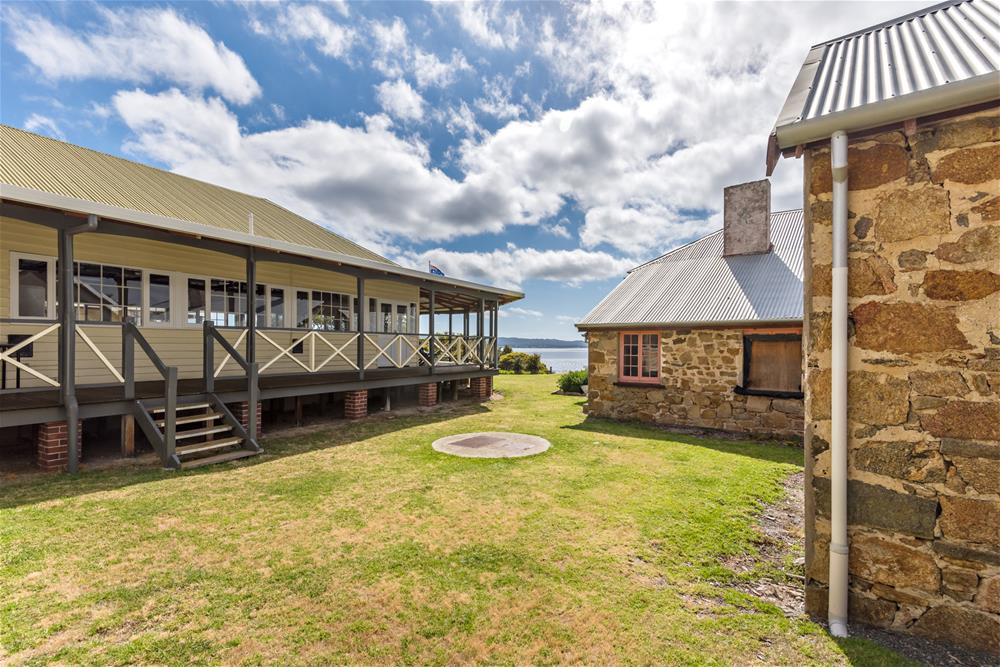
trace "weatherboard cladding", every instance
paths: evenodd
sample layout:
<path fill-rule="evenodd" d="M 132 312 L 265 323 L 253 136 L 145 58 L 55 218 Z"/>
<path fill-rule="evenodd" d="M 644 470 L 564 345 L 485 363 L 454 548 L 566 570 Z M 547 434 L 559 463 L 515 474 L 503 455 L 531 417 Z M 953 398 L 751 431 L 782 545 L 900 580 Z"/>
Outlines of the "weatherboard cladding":
<path fill-rule="evenodd" d="M 802 285 L 803 217 L 801 210 L 771 213 L 772 253 L 723 257 L 723 234 L 720 230 L 636 268 L 577 325 L 582 328 L 619 325 L 627 326 L 713 324 L 801 321 L 803 301 Z"/>
<path fill-rule="evenodd" d="M 248 234 L 249 214 L 253 214 L 255 235 L 374 261 L 392 263 L 377 254 L 265 199 L 246 194 L 4 125 L 0 125 L 0 196 L 3 183 L 26 188 Z"/>
<path fill-rule="evenodd" d="M 967 0 L 943 4 L 815 46 L 807 58 L 778 120 L 778 127 L 796 123 L 989 74 L 1000 69 L 1000 4 L 995 0 Z"/>

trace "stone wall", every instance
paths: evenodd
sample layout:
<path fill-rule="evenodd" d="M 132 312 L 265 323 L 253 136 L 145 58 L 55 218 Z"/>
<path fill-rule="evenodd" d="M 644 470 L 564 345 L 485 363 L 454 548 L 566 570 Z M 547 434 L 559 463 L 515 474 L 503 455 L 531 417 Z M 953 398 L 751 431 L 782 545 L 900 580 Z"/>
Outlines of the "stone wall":
<path fill-rule="evenodd" d="M 588 333 L 589 349 L 589 373 L 588 414 L 615 419 L 646 421 L 668 426 L 693 427 L 728 431 L 754 436 L 796 440 L 801 438 L 803 406 L 802 399 L 739 395 L 733 391 L 741 382 L 743 358 L 743 329 L 706 329 L 660 330 L 661 377 L 659 385 L 623 386 L 618 384 L 619 331 L 592 331 Z"/>
<path fill-rule="evenodd" d="M 898 131 L 852 142 L 849 148 L 849 464 L 850 612 L 852 620 L 950 640 L 1000 653 L 1000 235 L 1000 123 L 995 110 L 919 128 L 911 137 Z M 828 148 L 806 150 L 806 321 L 807 608 L 825 616 L 829 529 L 831 177 Z"/>

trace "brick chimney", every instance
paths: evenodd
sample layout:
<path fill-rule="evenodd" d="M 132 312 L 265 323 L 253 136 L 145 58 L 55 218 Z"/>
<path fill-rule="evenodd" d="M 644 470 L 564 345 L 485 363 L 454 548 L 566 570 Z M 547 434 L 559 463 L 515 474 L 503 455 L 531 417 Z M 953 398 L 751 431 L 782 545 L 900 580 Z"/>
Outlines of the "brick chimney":
<path fill-rule="evenodd" d="M 770 182 L 766 179 L 724 187 L 724 256 L 768 253 L 771 249 L 770 232 Z"/>

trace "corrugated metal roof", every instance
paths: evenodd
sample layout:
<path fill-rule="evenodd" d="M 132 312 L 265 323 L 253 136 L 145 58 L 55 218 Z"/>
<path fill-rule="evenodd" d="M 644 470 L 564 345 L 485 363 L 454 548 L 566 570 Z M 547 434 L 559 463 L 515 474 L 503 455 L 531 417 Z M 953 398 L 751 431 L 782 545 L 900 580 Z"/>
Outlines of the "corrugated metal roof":
<path fill-rule="evenodd" d="M 808 141 L 809 137 L 793 136 L 788 128 L 864 107 L 893 101 L 946 87 L 963 91 L 961 97 L 1000 98 L 1000 4 L 995 0 L 956 0 L 941 4 L 814 46 L 807 57 L 778 118 L 775 129 L 780 149 Z M 845 125 L 842 130 L 860 129 Z M 938 111 L 949 110 L 946 103 Z M 935 111 L 923 110 L 921 116 Z M 941 107 L 941 99 L 933 102 Z"/>
<path fill-rule="evenodd" d="M 720 230 L 636 268 L 576 326 L 583 328 L 618 325 L 681 325 L 794 321 L 802 319 L 803 215 L 801 210 L 771 213 L 772 252 L 766 254 L 723 257 L 723 234 Z"/>
<path fill-rule="evenodd" d="M 249 213 L 254 215 L 254 235 L 389 264 L 393 263 L 377 254 L 267 200 L 110 155 L 52 139 L 5 125 L 0 125 L 0 184 L 7 184 L 232 231 L 248 233 Z"/>

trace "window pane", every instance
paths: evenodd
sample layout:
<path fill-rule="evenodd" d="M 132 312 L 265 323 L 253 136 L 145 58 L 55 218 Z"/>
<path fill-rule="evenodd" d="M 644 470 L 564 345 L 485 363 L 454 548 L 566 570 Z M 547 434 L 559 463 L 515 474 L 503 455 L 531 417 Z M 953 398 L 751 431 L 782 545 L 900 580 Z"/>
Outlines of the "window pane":
<path fill-rule="evenodd" d="M 642 366 L 641 373 L 642 377 L 653 378 L 658 377 L 659 373 L 659 356 L 658 335 L 654 334 L 644 334 L 642 337 L 642 351 L 641 356 Z"/>
<path fill-rule="evenodd" d="M 309 294 L 305 291 L 296 291 L 296 327 L 301 328 L 307 328 L 309 325 Z"/>
<path fill-rule="evenodd" d="M 774 391 L 787 391 L 796 392 L 801 391 L 801 338 L 791 340 L 747 339 L 745 344 L 749 344 L 751 352 L 750 365 L 746 386 L 750 388 Z"/>
<path fill-rule="evenodd" d="M 257 284 L 255 288 L 255 325 L 259 327 L 264 327 L 268 326 L 267 315 L 266 285 Z"/>
<path fill-rule="evenodd" d="M 48 317 L 48 307 L 47 303 L 48 287 L 47 262 L 41 260 L 19 259 L 18 268 L 18 315 L 24 317 L 32 317 L 43 318 Z"/>
<path fill-rule="evenodd" d="M 638 334 L 623 334 L 622 359 L 622 375 L 625 377 L 638 377 Z"/>
<path fill-rule="evenodd" d="M 149 296 L 150 300 L 149 309 L 149 319 L 151 323 L 170 323 L 170 277 L 166 275 L 156 274 L 151 273 L 149 276 Z"/>
<path fill-rule="evenodd" d="M 284 327 L 284 290 L 279 288 L 271 288 L 270 295 L 270 326 L 275 327 Z"/>
<path fill-rule="evenodd" d="M 388 333 L 392 331 L 392 305 L 384 302 L 381 306 L 381 324 L 380 331 L 384 333 Z"/>
<path fill-rule="evenodd" d="M 369 331 L 378 331 L 378 323 L 377 300 L 373 298 L 369 298 L 369 308 L 368 306 L 369 317 L 367 329 Z"/>
<path fill-rule="evenodd" d="M 200 279 L 188 279 L 188 305 L 187 322 L 190 324 L 200 324 L 205 320 L 206 314 L 206 299 L 205 292 L 206 288 L 205 281 Z"/>

